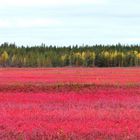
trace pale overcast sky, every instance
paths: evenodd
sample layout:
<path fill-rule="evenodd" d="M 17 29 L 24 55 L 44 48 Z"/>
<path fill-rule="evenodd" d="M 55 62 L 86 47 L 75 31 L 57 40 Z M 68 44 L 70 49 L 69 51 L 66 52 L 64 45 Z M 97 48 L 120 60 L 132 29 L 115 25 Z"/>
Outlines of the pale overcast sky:
<path fill-rule="evenodd" d="M 114 44 L 118 43 L 129 44 L 140 44 L 140 0 L 21 0 L 0 0 L 0 43 L 6 42 L 13 43 L 15 42 L 18 45 L 38 45 L 44 43 L 47 45 L 57 45 L 90 44 L 88 45 L 97 44 Z"/>

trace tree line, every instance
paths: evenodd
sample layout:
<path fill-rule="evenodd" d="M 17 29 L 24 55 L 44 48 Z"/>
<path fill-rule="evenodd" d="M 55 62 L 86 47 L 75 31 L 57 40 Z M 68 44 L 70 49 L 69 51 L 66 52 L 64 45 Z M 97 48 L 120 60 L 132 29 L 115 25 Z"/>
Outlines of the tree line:
<path fill-rule="evenodd" d="M 90 46 L 86 45 L 78 46 L 79 45 L 71 46 L 65 46 L 61 47 L 53 46 L 47 46 L 44 44 L 39 45 L 41 46 L 31 46 L 33 47 L 25 46 L 21 46 L 19 47 L 14 44 L 13 44 L 4 43 L 0 45 L 0 67 L 56 67 L 73 66 L 94 67 L 123 67 L 136 66 L 140 66 L 140 46 L 138 45 L 123 45 L 119 44 L 113 45 L 96 45 Z"/>

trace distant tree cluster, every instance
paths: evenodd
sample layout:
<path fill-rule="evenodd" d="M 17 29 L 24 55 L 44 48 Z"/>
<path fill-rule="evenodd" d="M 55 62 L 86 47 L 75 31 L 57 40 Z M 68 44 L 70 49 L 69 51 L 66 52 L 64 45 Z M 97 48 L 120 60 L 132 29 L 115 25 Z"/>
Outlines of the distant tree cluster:
<path fill-rule="evenodd" d="M 11 44 L 5 43 L 0 45 L 0 66 L 3 67 L 57 67 L 72 66 L 95 67 L 123 67 L 136 66 L 140 66 L 140 46 L 137 45 L 129 46 L 119 44 L 115 45 L 101 45 L 87 46 L 89 45 L 83 46 L 77 46 L 79 45 L 65 47 L 47 46 L 43 44 L 39 46 L 25 47 L 24 46 L 18 47 L 14 44 Z"/>

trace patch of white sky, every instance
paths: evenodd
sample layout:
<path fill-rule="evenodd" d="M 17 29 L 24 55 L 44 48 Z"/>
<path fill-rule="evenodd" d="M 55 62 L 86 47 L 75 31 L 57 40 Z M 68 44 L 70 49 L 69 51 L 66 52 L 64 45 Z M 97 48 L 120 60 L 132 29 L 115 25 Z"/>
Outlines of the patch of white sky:
<path fill-rule="evenodd" d="M 140 21 L 140 1 L 136 0 L 99 0 L 26 0 L 22 1 L 16 0 L 0 0 L 0 43 L 7 42 L 14 42 L 19 45 L 34 45 L 43 43 L 47 44 L 60 45 L 87 44 L 91 45 L 94 44 L 115 44 L 117 43 L 136 44 L 140 43 L 140 34 L 139 36 L 140 28 L 139 29 Z"/>

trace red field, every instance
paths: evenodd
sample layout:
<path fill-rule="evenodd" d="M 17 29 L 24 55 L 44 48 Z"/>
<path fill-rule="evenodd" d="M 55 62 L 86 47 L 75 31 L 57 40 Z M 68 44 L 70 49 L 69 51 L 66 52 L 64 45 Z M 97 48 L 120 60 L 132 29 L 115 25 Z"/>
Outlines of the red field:
<path fill-rule="evenodd" d="M 62 68 L 40 69 L 13 69 L 9 68 L 7 69 L 0 69 L 0 139 L 34 140 L 39 139 L 46 140 L 51 140 L 55 139 L 62 140 L 97 140 L 110 140 L 114 139 L 125 140 L 140 140 L 140 68 Z"/>

